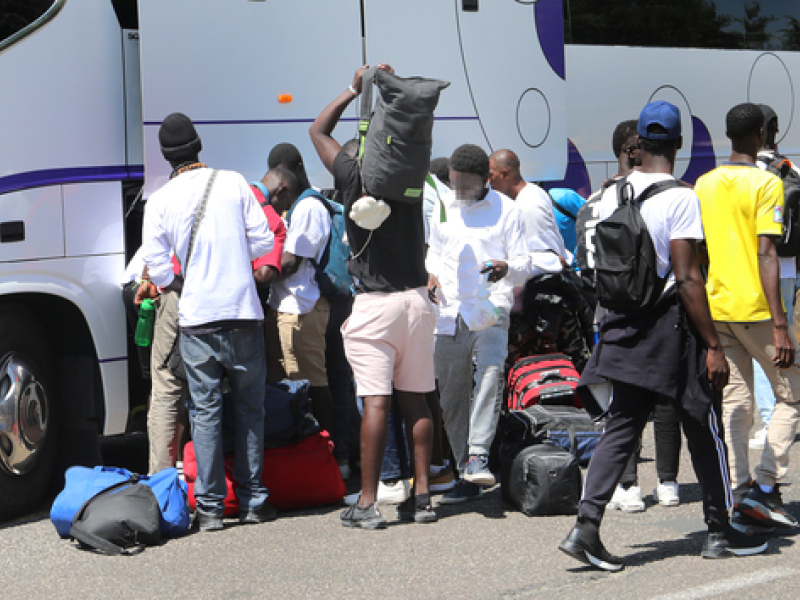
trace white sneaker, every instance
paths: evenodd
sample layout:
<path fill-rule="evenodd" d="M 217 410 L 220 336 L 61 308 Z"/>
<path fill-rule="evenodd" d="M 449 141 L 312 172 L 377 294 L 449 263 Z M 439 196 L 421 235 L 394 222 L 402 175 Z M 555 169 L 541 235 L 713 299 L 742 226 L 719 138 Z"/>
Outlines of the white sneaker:
<path fill-rule="evenodd" d="M 642 499 L 641 490 L 639 486 L 632 486 L 626 490 L 620 485 L 618 485 L 610 501 L 607 506 L 607 509 L 614 510 L 620 510 L 624 512 L 641 512 L 645 510 L 645 505 Z"/>
<path fill-rule="evenodd" d="M 383 504 L 400 504 L 409 498 L 411 493 L 411 484 L 409 480 L 399 480 L 395 483 L 386 484 L 383 482 L 379 482 L 377 494 L 377 501 Z M 356 505 L 361 495 L 360 491 L 348 495 L 343 498 L 345 505 L 349 506 Z"/>
<path fill-rule="evenodd" d="M 377 495 L 377 501 L 384 504 L 400 504 L 409 498 L 411 493 L 411 486 L 409 480 L 405 479 L 401 479 L 394 483 L 387 484 L 381 481 L 378 486 Z"/>
<path fill-rule="evenodd" d="M 670 481 L 668 482 L 660 482 L 654 492 L 655 499 L 660 505 L 670 507 L 680 505 L 679 492 L 679 487 L 676 481 Z"/>
<path fill-rule="evenodd" d="M 753 436 L 749 441 L 749 448 L 756 450 L 764 450 L 768 430 L 767 426 L 762 426 Z"/>

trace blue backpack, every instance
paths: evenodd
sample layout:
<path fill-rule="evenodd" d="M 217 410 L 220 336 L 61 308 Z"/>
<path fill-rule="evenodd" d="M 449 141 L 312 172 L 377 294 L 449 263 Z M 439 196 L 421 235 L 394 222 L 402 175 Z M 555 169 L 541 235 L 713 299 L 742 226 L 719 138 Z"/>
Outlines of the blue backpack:
<path fill-rule="evenodd" d="M 344 208 L 340 203 L 326 198 L 314 189 L 311 188 L 302 193 L 288 213 L 288 222 L 291 223 L 291 216 L 295 207 L 306 197 L 316 197 L 327 210 L 331 218 L 330 237 L 318 264 L 314 259 L 309 259 L 316 270 L 316 278 L 322 296 L 329 300 L 333 300 L 343 295 L 351 296 L 353 280 L 348 270 L 348 263 L 351 253 L 349 245 L 344 241 L 345 227 Z"/>

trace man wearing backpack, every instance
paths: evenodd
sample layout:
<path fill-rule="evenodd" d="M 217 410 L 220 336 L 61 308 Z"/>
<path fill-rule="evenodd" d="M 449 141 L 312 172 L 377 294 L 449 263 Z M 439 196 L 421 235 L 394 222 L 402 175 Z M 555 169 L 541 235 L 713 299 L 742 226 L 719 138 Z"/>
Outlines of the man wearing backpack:
<path fill-rule="evenodd" d="M 644 290 L 617 268 L 617 292 L 597 285 L 601 304 L 612 310 L 602 321 L 600 341 L 579 383 L 579 393 L 587 409 L 596 414 L 603 412 L 594 393 L 586 393 L 609 381 L 612 391 L 606 426 L 588 469 L 576 524 L 558 548 L 579 561 L 604 570 L 619 571 L 624 567 L 623 561 L 607 552 L 599 537 L 599 527 L 605 510 L 653 408 L 662 396 L 677 404 L 697 476 L 702 488 L 705 520 L 709 530 L 701 554 L 705 558 L 762 553 L 768 546 L 762 539 L 741 534 L 730 526 L 728 514 L 730 490 L 726 484 L 727 464 L 722 441 L 719 392 L 728 380 L 728 365 L 710 315 L 696 254 L 696 242 L 703 238 L 699 202 L 692 189 L 679 185 L 672 176 L 676 154 L 682 143 L 680 114 L 676 106 L 659 100 L 644 107 L 638 121 L 641 167 L 603 193 L 596 235 L 598 275 L 611 263 L 633 258 L 640 268 L 653 268 Z M 645 250 L 637 252 L 613 242 L 632 235 Z M 622 218 L 633 217 L 625 226 Z"/>
<path fill-rule="evenodd" d="M 320 292 L 316 266 L 320 263 L 331 236 L 331 216 L 321 199 L 312 194 L 303 196 L 295 202 L 289 215 L 287 235 L 281 260 L 281 275 L 272 286 L 268 305 L 276 314 L 268 317 L 266 325 L 271 328 L 273 337 L 276 326 L 281 347 L 283 372 L 291 380 L 307 379 L 310 383 L 309 395 L 313 413 L 321 428 L 333 435 L 335 427 L 335 409 L 328 383 L 325 354 L 326 348 L 325 336 L 330 314 L 330 302 Z M 271 381 L 275 379 L 275 374 L 270 374 Z"/>
<path fill-rule="evenodd" d="M 777 151 L 778 116 L 770 106 L 759 104 L 765 117 L 765 136 L 764 146 L 758 154 L 756 163 L 758 167 L 779 176 L 784 181 L 784 235 L 777 247 L 779 264 L 781 295 L 786 311 L 789 328 L 793 327 L 793 311 L 797 272 L 796 263 L 800 239 L 800 209 L 797 205 L 800 198 L 800 173 L 795 165 Z M 767 377 L 760 365 L 754 361 L 754 395 L 762 425 L 749 442 L 749 448 L 760 450 L 764 448 L 769 423 L 776 401 Z"/>
<path fill-rule="evenodd" d="M 756 104 L 744 103 L 731 108 L 726 117 L 726 135 L 731 139 L 732 153 L 729 161 L 698 179 L 695 189 L 700 199 L 709 257 L 708 296 L 712 314 L 731 368 L 731 381 L 724 393 L 723 415 L 736 507 L 733 524 L 746 532 L 796 527 L 798 520 L 784 508 L 778 483 L 787 474 L 790 450 L 800 421 L 800 368 L 795 363 L 795 343 L 781 299 L 776 242 L 780 240 L 783 231 L 784 187 L 780 178 L 756 167 L 757 154 L 764 141 L 764 114 Z M 753 358 L 760 364 L 769 380 L 777 400 L 769 425 L 764 449 L 752 485 L 748 457 L 748 437 L 753 424 Z"/>

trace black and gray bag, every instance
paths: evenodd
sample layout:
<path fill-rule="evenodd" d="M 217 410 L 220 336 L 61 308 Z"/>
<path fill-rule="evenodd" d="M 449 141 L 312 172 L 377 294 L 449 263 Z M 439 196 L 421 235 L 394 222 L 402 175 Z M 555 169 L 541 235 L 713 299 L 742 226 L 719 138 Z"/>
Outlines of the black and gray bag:
<path fill-rule="evenodd" d="M 528 446 L 519 452 L 514 458 L 507 473 L 507 478 L 502 481 L 502 494 L 504 499 L 519 509 L 528 516 L 543 515 L 572 515 L 577 513 L 582 491 L 582 476 L 579 464 L 574 454 L 546 440 L 545 442 Z"/>
<path fill-rule="evenodd" d="M 776 246 L 777 255 L 783 257 L 800 256 L 800 177 L 789 159 L 779 154 L 775 153 L 773 157 L 768 154 L 760 154 L 757 158 L 767 164 L 766 170 L 780 178 L 784 186 L 784 204 L 782 216 L 783 222 L 783 234 Z"/>
<path fill-rule="evenodd" d="M 154 492 L 148 485 L 136 483 L 137 479 L 133 478 L 108 487 L 95 495 L 83 504 L 76 514 L 69 533 L 70 538 L 76 540 L 81 548 L 92 550 L 109 555 L 129 555 L 141 553 L 147 545 L 158 545 L 162 541 L 160 530 L 161 510 Z"/>
<path fill-rule="evenodd" d="M 362 178 L 365 193 L 375 197 L 410 203 L 422 202 L 425 179 L 428 173 L 432 146 L 433 113 L 438 103 L 441 90 L 449 86 L 449 82 L 418 77 L 402 78 L 382 69 L 370 68 L 364 72 L 362 82 L 361 121 L 359 125 Z M 373 84 L 378 87 L 379 95 L 373 112 L 372 100 Z"/>
<path fill-rule="evenodd" d="M 609 217 L 597 223 L 595 233 L 595 267 L 597 296 L 599 305 L 612 311 L 633 313 L 648 310 L 654 306 L 663 292 L 669 273 L 663 279 L 657 275 L 657 253 L 648 229 L 639 208 L 644 201 L 665 190 L 685 186 L 674 179 L 656 182 L 648 187 L 635 199 L 633 189 L 625 177 L 616 182 L 618 207 Z"/>

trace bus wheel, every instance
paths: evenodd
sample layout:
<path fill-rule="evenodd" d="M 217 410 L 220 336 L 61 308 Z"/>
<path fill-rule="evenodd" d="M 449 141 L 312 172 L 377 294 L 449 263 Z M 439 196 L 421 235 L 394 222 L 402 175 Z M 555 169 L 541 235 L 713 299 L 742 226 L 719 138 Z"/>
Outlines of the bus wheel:
<path fill-rule="evenodd" d="M 0 309 L 0 521 L 4 521 L 38 509 L 43 499 L 53 471 L 56 454 L 56 420 L 53 402 L 55 393 L 51 371 L 53 363 L 47 339 L 38 321 L 24 308 L 14 305 L 2 305 Z"/>

